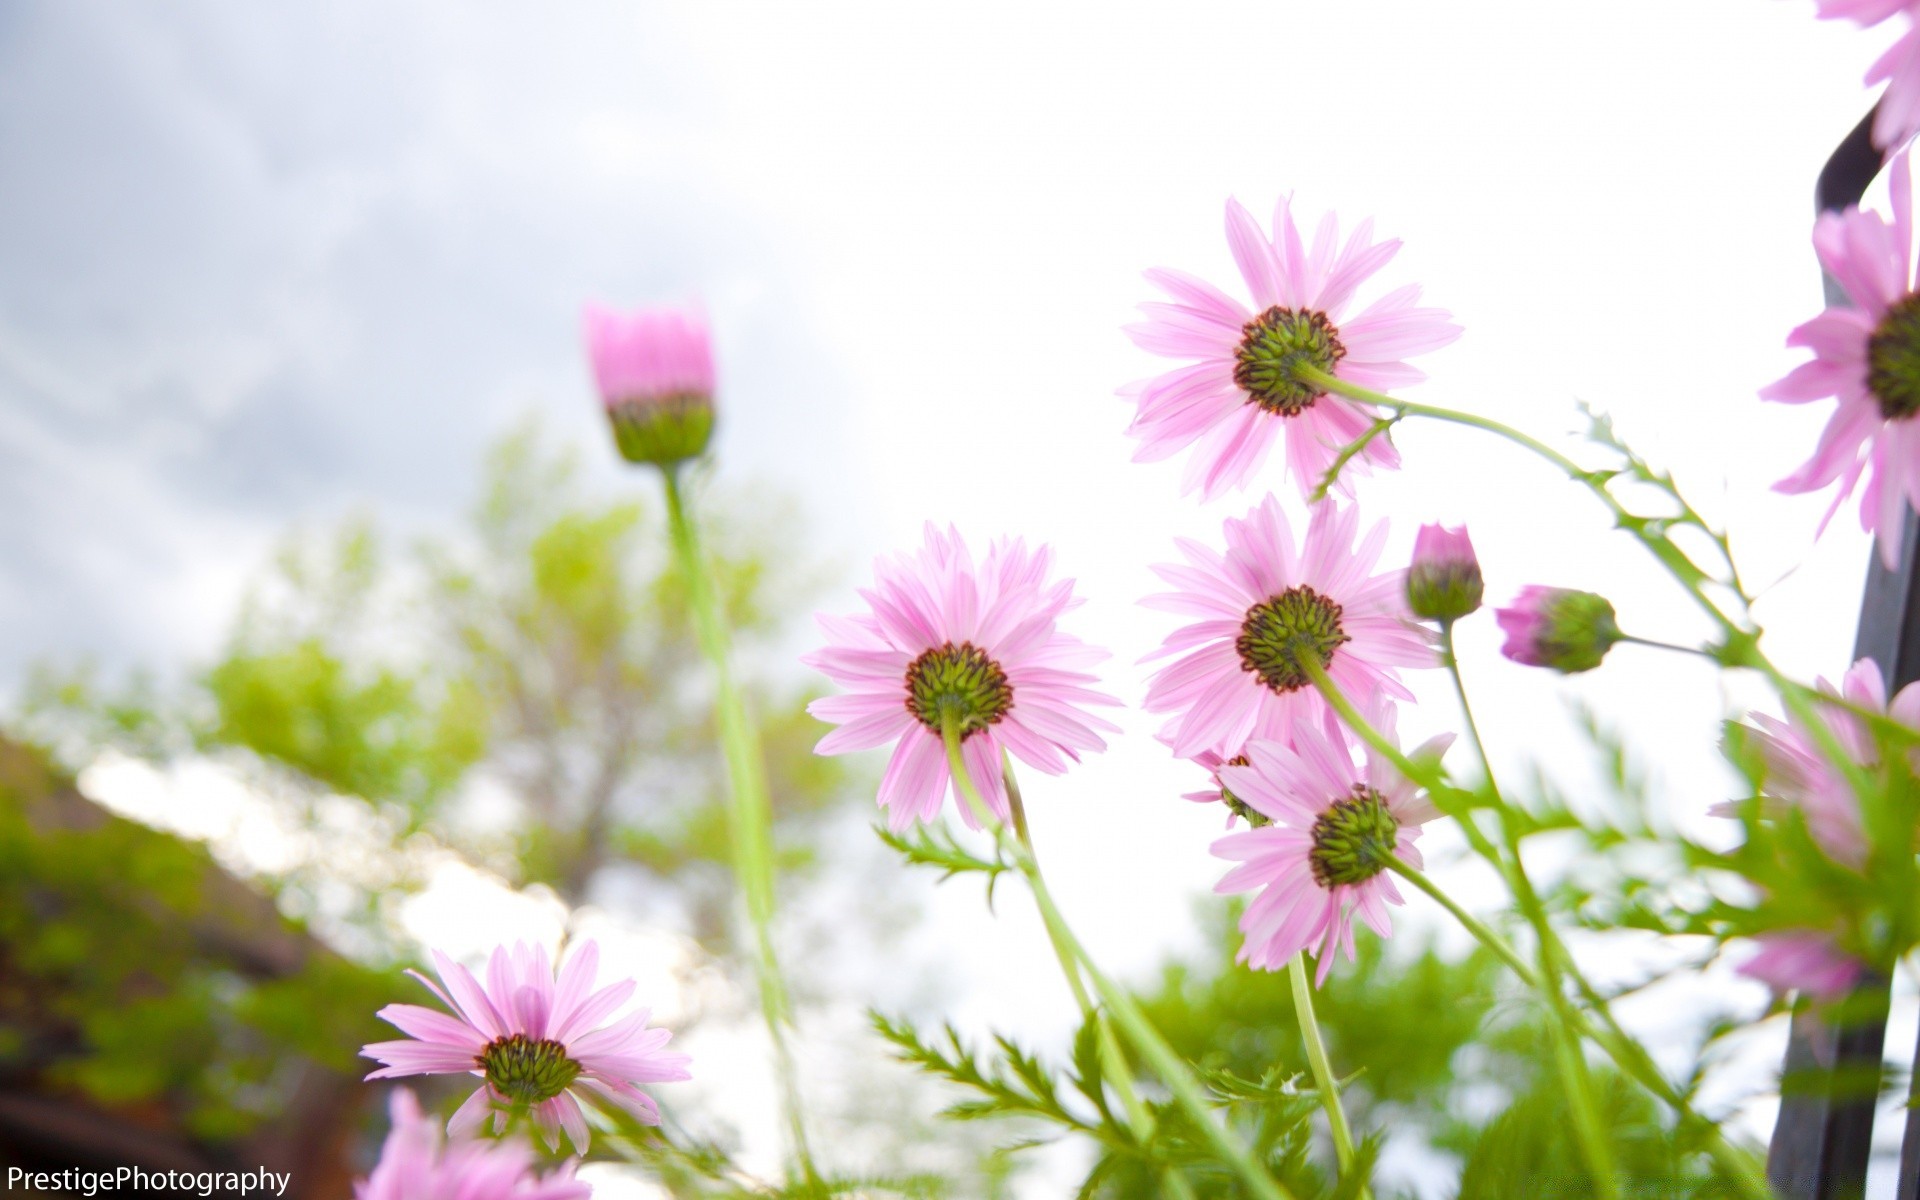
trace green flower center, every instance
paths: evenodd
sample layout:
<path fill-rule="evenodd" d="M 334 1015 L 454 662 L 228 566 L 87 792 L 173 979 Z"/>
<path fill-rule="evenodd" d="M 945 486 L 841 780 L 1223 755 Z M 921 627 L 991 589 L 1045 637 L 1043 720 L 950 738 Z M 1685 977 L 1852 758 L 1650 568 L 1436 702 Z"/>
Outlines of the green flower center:
<path fill-rule="evenodd" d="M 910 664 L 906 672 L 907 709 L 934 733 L 943 733 L 943 721 L 951 714 L 963 739 L 1000 720 L 1012 706 L 1013 692 L 1004 670 L 982 650 L 965 641 L 958 646 L 948 643 L 923 653 Z"/>
<path fill-rule="evenodd" d="M 476 1057 L 476 1061 L 495 1090 L 517 1104 L 532 1104 L 551 1099 L 566 1089 L 580 1073 L 580 1065 L 569 1058 L 562 1043 L 549 1039 L 534 1040 L 522 1034 L 513 1034 L 490 1041 Z"/>
<path fill-rule="evenodd" d="M 1299 369 L 1307 366 L 1329 374 L 1346 352 L 1333 325 L 1324 312 L 1273 306 L 1243 326 L 1243 337 L 1235 356 L 1234 381 L 1247 393 L 1249 402 L 1282 417 L 1295 417 L 1313 405 L 1325 392 L 1320 386 L 1300 378 Z"/>
<path fill-rule="evenodd" d="M 1396 847 L 1398 824 L 1380 793 L 1363 784 L 1355 784 L 1351 795 L 1335 800 L 1316 820 L 1312 829 L 1313 848 L 1309 852 L 1310 867 L 1315 880 L 1322 888 L 1363 883 L 1383 872 Z"/>
<path fill-rule="evenodd" d="M 1219 787 L 1221 801 L 1236 815 L 1247 822 L 1252 827 L 1259 828 L 1271 824 L 1271 819 L 1234 794 L 1220 779 L 1216 771 L 1215 780 Z M 1250 761 L 1246 755 L 1238 755 L 1222 763 L 1222 767 L 1242 767 L 1250 765 Z"/>
<path fill-rule="evenodd" d="M 1342 606 L 1303 584 L 1276 595 L 1249 609 L 1235 644 L 1244 670 L 1258 676 L 1265 685 L 1276 693 L 1289 693 L 1309 685 L 1312 679 L 1300 665 L 1310 654 L 1324 670 L 1331 662 L 1338 647 L 1352 639 L 1341 629 Z"/>
<path fill-rule="evenodd" d="M 1911 294 L 1891 306 L 1868 341 L 1868 387 L 1879 404 L 1883 417 L 1888 420 L 1904 420 L 1920 412 L 1920 294 Z"/>

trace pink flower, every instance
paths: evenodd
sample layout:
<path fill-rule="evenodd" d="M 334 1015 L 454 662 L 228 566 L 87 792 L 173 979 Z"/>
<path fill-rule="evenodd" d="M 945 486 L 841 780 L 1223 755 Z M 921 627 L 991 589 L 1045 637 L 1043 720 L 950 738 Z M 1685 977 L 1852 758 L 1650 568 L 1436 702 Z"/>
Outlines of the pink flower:
<path fill-rule="evenodd" d="M 1496 609 L 1496 621 L 1507 636 L 1501 652 L 1510 659 L 1525 665 L 1546 667 L 1568 674 L 1588 671 L 1600 665 L 1611 645 L 1622 639 L 1611 603 L 1595 593 L 1530 585 L 1520 592 L 1511 606 Z"/>
<path fill-rule="evenodd" d="M 1208 749 L 1224 754 L 1247 741 L 1257 727 L 1288 728 L 1298 719 L 1316 717 L 1326 704 L 1303 665 L 1309 653 L 1342 692 L 1362 707 L 1382 696 L 1409 699 L 1396 668 L 1437 666 L 1428 631 L 1414 624 L 1406 607 L 1404 570 L 1372 573 L 1386 539 L 1386 522 L 1378 523 L 1357 546 L 1358 510 L 1328 502 L 1315 507 L 1300 551 L 1277 501 L 1270 495 L 1244 518 L 1225 521 L 1225 554 L 1182 538 L 1176 544 L 1187 562 L 1154 566 L 1155 573 L 1176 590 L 1142 600 L 1145 606 L 1199 619 L 1174 631 L 1148 660 L 1179 656 L 1151 677 L 1144 706 L 1148 711 L 1177 713 L 1165 730 L 1177 755 L 1191 758 Z"/>
<path fill-rule="evenodd" d="M 1191 761 L 1205 769 L 1211 775 L 1211 787 L 1182 794 L 1183 798 L 1196 803 L 1214 803 L 1224 805 L 1228 811 L 1226 826 L 1230 830 L 1243 818 L 1250 826 L 1259 827 L 1268 823 L 1268 818 L 1242 800 L 1222 783 L 1218 770 L 1225 766 L 1246 766 L 1245 743 L 1228 747 L 1226 753 L 1210 748 L 1193 755 Z M 1246 741 L 1285 741 L 1290 730 L 1281 727 L 1269 716 L 1269 723 L 1254 730 Z M 1170 746 L 1174 743 L 1173 729 L 1176 722 L 1162 729 L 1155 737 Z"/>
<path fill-rule="evenodd" d="M 1484 579 L 1466 528 L 1447 529 L 1437 524 L 1426 524 L 1417 533 L 1407 581 L 1409 607 L 1416 616 L 1426 619 L 1452 621 L 1469 615 L 1481 606 L 1484 593 Z"/>
<path fill-rule="evenodd" d="M 632 461 L 665 466 L 699 455 L 708 446 L 714 422 L 715 372 L 706 320 L 697 310 L 649 309 L 626 317 L 590 304 L 583 315 L 591 365 L 623 456 Z"/>
<path fill-rule="evenodd" d="M 1819 19 L 1849 19 L 1864 28 L 1874 26 L 1897 14 L 1908 17 L 1909 28 L 1869 69 L 1863 82 L 1869 86 L 1885 81 L 1889 84 L 1876 109 L 1872 140 L 1877 148 L 1888 151 L 1904 146 L 1920 128 L 1920 32 L 1913 27 L 1920 4 L 1914 0 L 1816 0 Z"/>
<path fill-rule="evenodd" d="M 647 1125 L 660 1122 L 656 1102 L 632 1085 L 689 1079 L 687 1055 L 663 1051 L 671 1032 L 647 1028 L 648 1010 L 639 1009 L 610 1024 L 601 1024 L 630 998 L 636 985 L 629 979 L 592 991 L 598 965 L 598 944 L 588 940 L 554 976 L 545 950 L 520 943 L 493 951 L 484 988 L 465 967 L 436 951 L 432 954 L 445 990 L 413 972 L 454 1015 L 410 1004 L 391 1004 L 376 1014 L 408 1035 L 408 1039 L 366 1045 L 361 1053 L 384 1064 L 367 1079 L 433 1074 L 474 1074 L 484 1081 L 454 1115 L 448 1131 L 460 1137 L 479 1129 L 491 1114 L 495 1133 L 504 1130 L 511 1116 L 527 1112 L 550 1149 L 557 1149 L 562 1128 L 582 1155 L 591 1139 L 578 1099 L 585 1098 L 619 1109 Z"/>
<path fill-rule="evenodd" d="M 1862 528 L 1876 533 L 1882 561 L 1891 569 L 1898 562 L 1905 507 L 1920 506 L 1920 427 L 1913 419 L 1920 410 L 1920 297 L 1914 294 L 1911 269 L 1912 221 L 1911 186 L 1904 152 L 1890 164 L 1893 221 L 1853 208 L 1819 217 L 1812 238 L 1822 266 L 1843 288 L 1851 304 L 1833 305 L 1789 334 L 1787 344 L 1811 350 L 1816 357 L 1758 393 L 1766 400 L 1798 404 L 1836 396 L 1838 403 L 1811 458 L 1774 489 L 1795 494 L 1819 490 L 1840 481 L 1827 521 L 1867 474 L 1859 509 Z"/>
<path fill-rule="evenodd" d="M 1867 849 L 1856 798 L 1846 777 L 1825 756 L 1813 731 L 1795 717 L 1784 720 L 1757 713 L 1750 717 L 1756 729 L 1754 736 L 1767 771 L 1762 787 L 1764 798 L 1796 807 L 1804 814 L 1809 832 L 1833 860 L 1853 867 L 1863 863 Z M 1861 657 L 1845 675 L 1838 690 L 1824 677 L 1815 681 L 1819 692 L 1843 698 L 1858 707 L 1886 713 L 1898 723 L 1920 730 L 1920 683 L 1904 687 L 1889 705 L 1882 675 L 1874 660 Z M 1827 705 L 1822 712 L 1826 726 L 1853 761 L 1871 772 L 1881 761 L 1876 738 L 1862 717 Z M 1720 815 L 1734 815 L 1734 806 L 1720 805 L 1713 810 Z"/>
<path fill-rule="evenodd" d="M 969 776 L 997 817 L 1009 816 L 1002 776 L 1002 750 L 1043 772 L 1059 774 L 1082 753 L 1106 748 L 1099 732 L 1118 728 L 1083 707 L 1119 703 L 1090 687 L 1098 681 L 1088 670 L 1108 655 L 1057 629 L 1057 619 L 1077 605 L 1070 580 L 1048 583 L 1053 553 L 1046 546 L 1031 552 L 1020 539 L 997 540 L 977 566 L 956 530 L 941 533 L 929 522 L 919 551 L 881 557 L 875 564 L 876 586 L 860 593 L 871 611 L 844 617 L 818 615 L 828 645 L 802 659 L 848 691 L 812 702 L 808 712 L 840 727 L 817 744 L 817 754 L 836 754 L 872 748 L 898 739 L 877 796 L 894 830 L 935 818 L 953 785 L 943 740 L 943 724 L 952 723 Z M 972 827 L 978 818 L 954 790 L 961 817 Z"/>
<path fill-rule="evenodd" d="M 1198 278 L 1174 270 L 1152 269 L 1145 276 L 1174 300 L 1141 305 L 1148 319 L 1125 329 L 1135 343 L 1149 352 L 1195 362 L 1122 389 L 1138 406 L 1129 432 L 1141 441 L 1135 461 L 1160 461 L 1192 445 L 1182 491 L 1200 490 L 1205 498 L 1246 484 L 1284 430 L 1288 465 L 1303 493 L 1315 487 L 1342 447 L 1368 429 L 1372 408 L 1329 393 L 1298 370 L 1306 366 L 1376 391 L 1416 383 L 1426 376 L 1400 360 L 1445 346 L 1462 332 L 1440 309 L 1416 307 L 1421 290 L 1412 284 L 1389 293 L 1350 318 L 1344 316 L 1357 288 L 1396 254 L 1400 241 L 1372 242 L 1370 220 L 1362 221 L 1341 246 L 1335 217 L 1324 217 L 1308 250 L 1283 198 L 1276 207 L 1271 240 L 1236 200 L 1226 206 L 1227 242 L 1253 301 L 1252 309 Z M 1349 466 L 1398 466 L 1397 455 L 1386 438 L 1376 438 Z"/>
<path fill-rule="evenodd" d="M 531 1173 L 533 1154 L 529 1148 L 519 1143 L 457 1142 L 443 1147 L 438 1122 L 425 1118 L 412 1092 L 398 1088 L 389 1100 L 393 1125 L 384 1143 L 380 1159 L 368 1177 L 354 1186 L 355 1200 L 587 1200 L 592 1187 L 572 1177 L 571 1163 L 542 1178 Z"/>
<path fill-rule="evenodd" d="M 1756 940 L 1760 951 L 1736 968 L 1736 972 L 1761 981 L 1782 994 L 1797 990 L 1824 1001 L 1836 1000 L 1850 992 L 1866 970 L 1865 964 L 1839 950 L 1830 936 L 1818 932 L 1798 930 L 1760 935 Z"/>
<path fill-rule="evenodd" d="M 1211 848 L 1215 856 L 1240 863 L 1215 886 L 1218 893 L 1258 891 L 1239 921 L 1244 940 L 1237 959 L 1259 969 L 1278 969 L 1303 950 L 1312 952 L 1318 963 L 1317 982 L 1324 983 L 1339 948 L 1353 959 L 1355 913 L 1381 937 L 1392 934 L 1387 905 L 1405 903 L 1387 870 L 1390 855 L 1418 869 L 1423 860 L 1414 844 L 1422 824 L 1438 815 L 1422 793 L 1370 747 L 1357 765 L 1350 736 L 1330 713 L 1318 723 L 1297 722 L 1291 746 L 1259 740 L 1248 747 L 1249 765 L 1222 767 L 1223 784 L 1273 823 L 1218 839 Z M 1378 706 L 1369 722 L 1391 739 L 1394 721 L 1391 707 Z M 1438 756 L 1453 739 L 1446 734 L 1413 751 L 1413 757 Z"/>

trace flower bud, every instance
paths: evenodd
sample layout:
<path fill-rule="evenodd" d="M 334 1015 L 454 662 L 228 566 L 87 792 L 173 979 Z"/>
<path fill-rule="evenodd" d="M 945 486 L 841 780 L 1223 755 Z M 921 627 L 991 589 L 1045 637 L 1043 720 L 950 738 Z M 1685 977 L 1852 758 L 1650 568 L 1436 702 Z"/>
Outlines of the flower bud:
<path fill-rule="evenodd" d="M 1496 620 L 1508 636 L 1501 653 L 1513 660 L 1527 665 L 1544 666 L 1569 675 L 1598 667 L 1612 644 L 1623 639 L 1611 602 L 1594 593 L 1533 585 L 1523 589 L 1512 606 L 1496 610 Z"/>
<path fill-rule="evenodd" d="M 1449 622 L 1471 614 L 1481 606 L 1484 589 L 1483 576 L 1465 526 L 1451 531 L 1437 524 L 1426 524 L 1418 530 L 1407 578 L 1407 594 L 1410 610 L 1421 618 Z"/>
<path fill-rule="evenodd" d="M 596 382 L 610 419 L 619 451 L 628 461 L 667 467 L 702 454 L 710 441 L 715 418 L 713 398 L 716 382 L 706 319 L 696 310 L 652 309 L 624 316 L 590 304 L 583 313 L 587 343 Z"/>

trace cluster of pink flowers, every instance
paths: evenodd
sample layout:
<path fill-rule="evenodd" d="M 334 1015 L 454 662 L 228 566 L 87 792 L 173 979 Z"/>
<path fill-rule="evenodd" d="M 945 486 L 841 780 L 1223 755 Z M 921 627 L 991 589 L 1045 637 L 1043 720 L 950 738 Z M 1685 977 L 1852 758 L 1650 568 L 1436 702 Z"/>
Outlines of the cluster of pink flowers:
<path fill-rule="evenodd" d="M 1419 862 L 1412 844 L 1432 812 L 1410 782 L 1338 720 L 1321 687 L 1337 688 L 1391 737 L 1394 702 L 1410 698 L 1401 671 L 1438 665 L 1432 637 L 1410 609 L 1408 570 L 1381 568 L 1386 523 L 1363 529 L 1358 507 L 1326 500 L 1314 508 L 1301 539 L 1271 493 L 1242 518 L 1225 522 L 1222 548 L 1180 541 L 1182 561 L 1153 568 L 1170 589 L 1142 603 L 1187 619 L 1154 654 L 1145 710 L 1166 715 L 1160 739 L 1211 774 L 1215 787 L 1194 797 L 1222 801 L 1251 827 L 1220 840 L 1214 853 L 1237 864 L 1221 891 L 1261 890 L 1246 912 L 1243 960 L 1277 968 L 1302 949 L 1315 952 L 1323 979 L 1338 949 L 1352 955 L 1354 917 L 1387 934 L 1386 906 L 1401 900 L 1386 872 L 1393 861 Z M 956 532 L 929 528 L 921 551 L 878 560 L 863 614 L 820 617 L 828 644 L 806 660 L 847 690 L 814 703 L 812 713 L 840 727 L 818 745 L 823 754 L 895 744 L 877 800 L 895 829 L 936 818 L 951 794 L 964 821 L 978 823 L 965 792 L 974 790 L 997 818 L 1008 817 L 1003 761 L 1009 755 L 1048 773 L 1062 770 L 1114 728 L 1088 708 L 1112 703 L 1087 670 L 1103 656 L 1056 626 L 1075 603 L 1068 582 L 1048 583 L 1049 553 L 1001 541 L 976 565 Z M 1172 300 L 1143 306 L 1148 320 L 1128 330 L 1142 348 L 1194 362 L 1124 390 L 1135 400 L 1139 460 L 1161 459 L 1191 447 L 1184 488 L 1208 496 L 1249 483 L 1276 444 L 1304 495 L 1376 417 L 1375 406 L 1338 391 L 1404 386 L 1423 378 L 1405 359 L 1448 344 L 1461 333 L 1443 311 L 1420 306 L 1417 286 L 1397 288 L 1348 315 L 1361 288 L 1394 257 L 1398 241 L 1375 241 L 1366 221 L 1343 240 L 1329 215 L 1307 243 L 1283 199 L 1268 235 L 1237 202 L 1227 204 L 1227 240 L 1253 306 L 1179 271 L 1147 274 Z M 1467 613 L 1480 605 L 1479 570 L 1464 532 L 1422 531 L 1420 593 Z M 1389 440 L 1376 437 L 1349 467 L 1397 465 Z"/>

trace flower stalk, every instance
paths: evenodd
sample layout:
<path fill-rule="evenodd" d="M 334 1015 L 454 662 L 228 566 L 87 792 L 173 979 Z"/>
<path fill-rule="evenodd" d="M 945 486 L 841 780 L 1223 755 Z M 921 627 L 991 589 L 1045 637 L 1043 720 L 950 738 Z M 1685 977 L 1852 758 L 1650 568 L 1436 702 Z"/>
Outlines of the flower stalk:
<path fill-rule="evenodd" d="M 1750 1200 L 1773 1200 L 1770 1188 L 1750 1157 L 1729 1144 L 1714 1124 L 1699 1115 L 1637 1044 L 1624 1036 L 1603 1005 L 1595 1005 L 1605 1024 L 1598 1027 L 1586 1013 L 1565 1003 L 1564 991 L 1554 990 L 1562 1002 L 1551 1006 L 1575 1036 L 1596 1042 L 1624 1071 L 1673 1109 L 1681 1122 L 1700 1133 L 1708 1153 Z M 1448 911 L 1474 938 L 1498 957 L 1528 988 L 1544 992 L 1548 982 L 1507 940 L 1461 906 L 1420 871 L 1395 855 L 1387 856 L 1387 866 Z M 1302 666 L 1321 693 L 1346 724 L 1403 772 L 1432 791 L 1449 789 L 1436 765 L 1415 763 L 1372 727 L 1309 654 L 1301 656 Z M 1589 1001 L 1599 999 L 1554 938 L 1552 952 Z"/>
<path fill-rule="evenodd" d="M 792 1154 L 808 1185 L 821 1184 L 808 1141 L 796 1071 L 786 1033 L 791 1017 L 790 1000 L 772 940 L 771 928 L 775 907 L 772 812 L 759 735 L 732 671 L 730 638 L 708 560 L 686 505 L 677 464 L 661 467 L 672 547 L 686 587 L 697 640 L 715 675 L 715 714 L 729 781 L 728 823 L 736 873 L 751 927 L 754 964 L 764 1022 L 771 1041 Z"/>
<path fill-rule="evenodd" d="M 1352 1135 L 1314 1011 L 1311 982 L 1308 977 L 1303 952 L 1297 952 L 1289 962 L 1288 969 L 1297 1019 L 1318 1093 L 1327 1116 L 1340 1172 L 1343 1177 L 1352 1175 L 1355 1165 L 1355 1153 Z M 1363 1200 L 1371 1194 L 1363 1183 L 1358 1193 Z"/>
<path fill-rule="evenodd" d="M 1069 983 L 1084 1012 L 1091 1011 L 1080 972 L 1138 1052 L 1156 1071 L 1203 1135 L 1259 1200 L 1295 1200 L 1217 1120 L 1190 1069 L 1145 1017 L 1131 997 L 1098 969 L 1067 923 L 1052 896 L 1035 858 L 1015 789 L 1009 791 L 1010 810 L 1015 819 L 1017 833 L 1009 838 L 1006 824 L 998 820 L 985 801 L 963 760 L 957 723 L 950 716 L 943 721 L 943 739 L 954 782 L 976 820 L 988 830 L 1027 883 Z M 1103 1062 L 1124 1099 L 1133 1084 L 1124 1059 L 1109 1035 L 1101 1043 Z M 1178 1190 L 1189 1190 L 1176 1171 L 1170 1169 L 1162 1175 Z M 1140 1115 L 1150 1120 L 1141 1105 Z"/>

